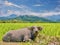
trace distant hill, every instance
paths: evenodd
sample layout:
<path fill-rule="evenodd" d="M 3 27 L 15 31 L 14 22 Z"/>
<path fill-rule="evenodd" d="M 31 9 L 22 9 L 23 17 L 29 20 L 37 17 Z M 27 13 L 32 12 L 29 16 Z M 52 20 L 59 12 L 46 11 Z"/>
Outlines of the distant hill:
<path fill-rule="evenodd" d="M 48 16 L 44 18 L 46 18 L 53 21 L 60 22 L 60 15 L 54 15 L 52 16 Z"/>
<path fill-rule="evenodd" d="M 14 14 L 11 15 L 6 18 L 16 18 L 18 16 Z"/>
<path fill-rule="evenodd" d="M 12 15 L 4 17 L 0 17 L 0 20 L 6 20 L 13 19 L 17 17 L 17 15 L 13 14 Z"/>
<path fill-rule="evenodd" d="M 50 20 L 42 17 L 35 16 L 29 15 L 31 16 L 26 15 L 22 15 L 18 16 L 14 14 L 11 15 L 6 17 L 0 17 L 0 20 L 5 21 L 9 21 L 13 22 L 11 21 L 22 22 L 54 22 Z"/>
<path fill-rule="evenodd" d="M 32 16 L 24 15 L 22 16 L 20 16 L 15 18 L 16 20 L 20 20 L 30 22 L 52 22 L 52 21 L 42 17 L 33 16 L 31 15 Z"/>

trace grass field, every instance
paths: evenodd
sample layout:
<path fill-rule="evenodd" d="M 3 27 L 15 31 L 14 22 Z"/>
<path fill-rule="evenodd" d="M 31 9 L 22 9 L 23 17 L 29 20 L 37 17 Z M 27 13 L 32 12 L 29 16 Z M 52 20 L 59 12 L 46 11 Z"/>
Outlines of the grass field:
<path fill-rule="evenodd" d="M 42 26 L 43 27 L 43 30 L 41 32 L 38 33 L 40 34 L 43 35 L 42 37 L 44 37 L 44 38 L 41 38 L 42 41 L 43 39 L 45 40 L 46 43 L 48 39 L 44 39 L 45 38 L 47 37 L 47 38 L 50 37 L 51 39 L 53 38 L 51 38 L 53 36 L 53 37 L 59 37 L 59 39 L 58 39 L 60 43 L 60 23 L 0 23 L 0 41 L 2 41 L 2 37 L 3 37 L 3 35 L 8 31 L 10 30 L 20 29 L 20 28 L 29 27 L 29 26 Z M 31 43 L 27 43 L 25 45 L 32 45 Z M 45 45 L 45 44 L 41 44 L 41 45 Z M 39 39 L 36 39 L 39 40 Z M 22 44 L 23 45 L 24 43 Z M 54 40 L 56 40 L 54 39 Z M 45 36 L 45 37 L 44 36 Z M 39 43 L 40 44 L 40 43 Z"/>

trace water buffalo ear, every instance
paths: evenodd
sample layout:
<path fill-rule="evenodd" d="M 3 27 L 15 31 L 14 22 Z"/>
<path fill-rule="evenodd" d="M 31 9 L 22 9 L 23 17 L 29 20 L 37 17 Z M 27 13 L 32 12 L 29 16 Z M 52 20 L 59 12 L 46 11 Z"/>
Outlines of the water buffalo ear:
<path fill-rule="evenodd" d="M 33 30 L 34 29 L 33 25 L 32 27 L 28 27 L 29 30 Z"/>
<path fill-rule="evenodd" d="M 37 26 L 38 30 L 40 30 L 41 32 L 42 28 L 40 25 L 38 28 Z"/>

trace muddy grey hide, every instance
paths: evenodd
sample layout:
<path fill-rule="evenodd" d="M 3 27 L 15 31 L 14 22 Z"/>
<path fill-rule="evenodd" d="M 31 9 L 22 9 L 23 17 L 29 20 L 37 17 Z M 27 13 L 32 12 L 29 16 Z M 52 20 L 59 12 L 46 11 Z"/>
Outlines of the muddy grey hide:
<path fill-rule="evenodd" d="M 29 27 L 16 30 L 12 30 L 8 32 L 3 36 L 2 40 L 5 42 L 18 42 L 25 41 L 34 40 L 35 39 L 37 35 L 39 30 L 41 31 L 42 29 L 42 27 L 32 26 L 33 27 Z"/>

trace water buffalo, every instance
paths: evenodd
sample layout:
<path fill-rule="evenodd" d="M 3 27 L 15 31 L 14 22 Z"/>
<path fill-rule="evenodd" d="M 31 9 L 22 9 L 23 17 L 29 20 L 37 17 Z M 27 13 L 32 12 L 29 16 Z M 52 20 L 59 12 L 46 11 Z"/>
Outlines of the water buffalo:
<path fill-rule="evenodd" d="M 32 27 L 28 27 L 16 30 L 11 30 L 4 35 L 2 39 L 4 42 L 18 42 L 25 41 L 34 40 L 35 39 L 37 35 L 39 30 L 41 31 L 42 29 L 42 27 L 34 26 L 30 26 Z"/>

